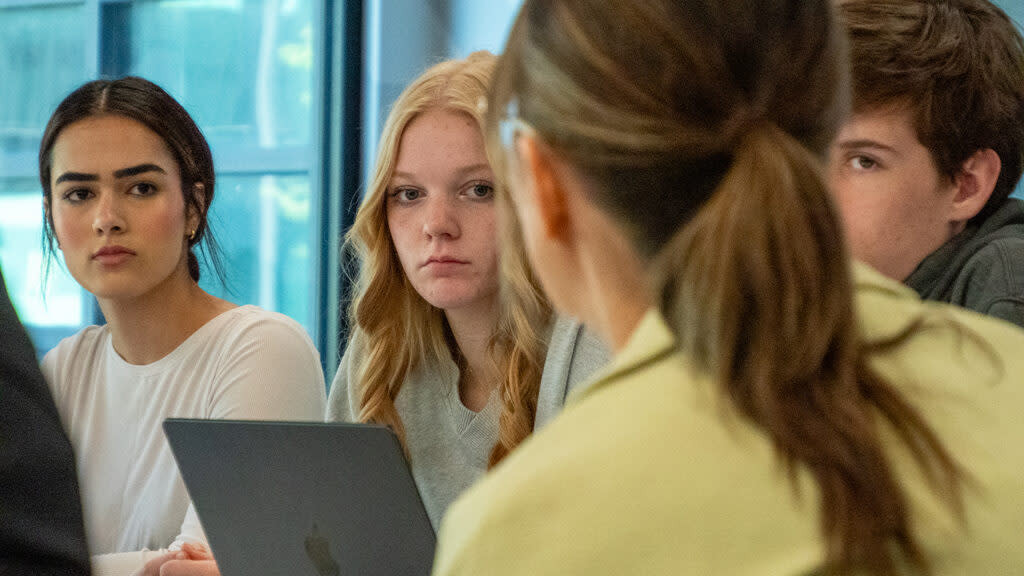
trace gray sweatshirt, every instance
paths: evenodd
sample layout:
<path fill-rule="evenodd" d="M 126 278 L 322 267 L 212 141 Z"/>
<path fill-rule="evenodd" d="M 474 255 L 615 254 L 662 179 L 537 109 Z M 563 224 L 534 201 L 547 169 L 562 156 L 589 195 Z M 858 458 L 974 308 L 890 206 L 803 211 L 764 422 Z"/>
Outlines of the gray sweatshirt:
<path fill-rule="evenodd" d="M 497 441 L 501 408 L 500 394 L 494 391 L 481 412 L 472 412 L 461 403 L 458 391 L 459 371 L 454 361 L 448 360 L 441 366 L 423 366 L 408 375 L 396 399 L 396 407 L 405 429 L 412 473 L 435 531 L 446 509 L 461 493 L 486 472 L 490 452 Z M 569 392 L 581 387 L 595 371 L 606 363 L 611 357 L 604 345 L 578 323 L 558 317 L 552 330 L 538 397 L 535 430 L 552 420 L 561 409 Z M 363 344 L 358 337 L 349 342 L 330 390 L 327 412 L 327 421 L 358 421 L 359 392 L 351 383 L 356 382 L 359 357 L 366 352 Z"/>
<path fill-rule="evenodd" d="M 925 299 L 951 303 L 988 315 L 1000 318 L 1024 327 L 1024 201 L 1011 198 L 980 223 L 969 224 L 964 230 L 923 260 L 905 282 Z"/>

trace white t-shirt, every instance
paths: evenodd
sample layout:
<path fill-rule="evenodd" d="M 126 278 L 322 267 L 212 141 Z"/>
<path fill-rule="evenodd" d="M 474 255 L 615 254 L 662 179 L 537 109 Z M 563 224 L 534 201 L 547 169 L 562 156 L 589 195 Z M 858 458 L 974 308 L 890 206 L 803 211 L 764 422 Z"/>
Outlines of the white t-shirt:
<path fill-rule="evenodd" d="M 318 354 L 302 327 L 286 316 L 251 306 L 242 306 L 224 312 L 208 322 L 165 357 L 148 365 L 130 365 L 115 352 L 108 327 L 91 326 L 64 340 L 44 357 L 42 368 L 75 451 L 86 530 L 94 571 L 99 576 L 132 573 L 154 556 L 189 541 L 206 541 L 160 425 L 168 417 L 239 419 L 323 420 L 325 388 Z"/>

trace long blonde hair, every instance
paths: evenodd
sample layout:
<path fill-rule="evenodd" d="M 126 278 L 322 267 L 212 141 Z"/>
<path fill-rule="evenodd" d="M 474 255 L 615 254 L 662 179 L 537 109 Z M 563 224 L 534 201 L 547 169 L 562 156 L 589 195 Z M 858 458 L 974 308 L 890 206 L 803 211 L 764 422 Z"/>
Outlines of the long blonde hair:
<path fill-rule="evenodd" d="M 628 229 L 635 247 L 646 259 L 657 303 L 676 336 L 677 346 L 718 381 L 725 403 L 762 430 L 790 471 L 803 466 L 814 476 L 820 493 L 820 523 L 830 571 L 894 574 L 903 560 L 924 571 L 928 566 L 912 526 L 908 501 L 880 439 L 879 427 L 892 428 L 956 510 L 959 504 L 960 470 L 920 413 L 868 364 L 872 352 L 900 341 L 866 344 L 859 340 L 852 281 L 842 231 L 822 175 L 822 160 L 848 105 L 844 41 L 828 0 L 690 0 L 525 0 L 493 80 L 486 136 L 494 148 L 500 139 L 502 114 L 516 98 L 519 117 L 593 183 L 593 200 Z"/>
<path fill-rule="evenodd" d="M 392 241 L 386 215 L 386 191 L 394 171 L 402 134 L 410 122 L 425 111 L 440 108 L 470 115 L 482 129 L 487 90 L 496 60 L 494 55 L 481 50 L 462 60 L 444 61 L 428 69 L 402 92 L 389 113 L 381 138 L 373 177 L 345 243 L 354 254 L 359 267 L 349 312 L 353 335 L 365 344 L 366 353 L 358 362 L 359 420 L 389 425 L 405 443 L 405 430 L 394 402 L 409 372 L 421 366 L 435 366 L 460 357 L 442 311 L 426 302 L 413 288 L 402 269 Z M 499 306 L 499 319 L 489 343 L 489 352 L 502 377 L 500 388 L 502 398 L 499 437 L 490 455 L 491 467 L 532 432 L 542 369 L 547 348 L 544 333 L 551 320 L 551 309 L 531 272 L 521 247 L 501 251 L 499 267 L 503 294 Z"/>

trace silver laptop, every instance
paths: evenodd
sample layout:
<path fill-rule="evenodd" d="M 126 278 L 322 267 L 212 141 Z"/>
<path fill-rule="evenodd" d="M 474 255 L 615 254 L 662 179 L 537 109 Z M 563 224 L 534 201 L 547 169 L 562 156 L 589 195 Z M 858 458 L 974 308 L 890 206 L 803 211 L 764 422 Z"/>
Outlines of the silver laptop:
<path fill-rule="evenodd" d="M 387 575 L 428 575 L 431 570 L 436 538 L 396 436 L 384 426 L 357 424 L 166 419 L 164 429 L 223 576 L 309 575 L 314 576 Z"/>

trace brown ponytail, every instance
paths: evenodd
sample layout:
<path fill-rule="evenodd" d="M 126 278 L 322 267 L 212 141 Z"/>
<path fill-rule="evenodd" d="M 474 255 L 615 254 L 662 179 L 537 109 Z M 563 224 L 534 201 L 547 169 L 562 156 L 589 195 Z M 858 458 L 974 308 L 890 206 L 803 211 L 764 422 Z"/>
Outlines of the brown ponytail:
<path fill-rule="evenodd" d="M 830 567 L 840 573 L 863 568 L 875 574 L 895 574 L 902 560 L 925 572 L 928 564 L 912 529 L 909 506 L 879 439 L 879 425 L 885 423 L 907 442 L 919 465 L 928 473 L 936 461 L 952 494 L 959 493 L 957 467 L 924 419 L 870 367 L 859 340 L 853 305 L 853 288 L 840 229 L 815 156 L 793 138 L 769 122 L 754 126 L 737 147 L 734 163 L 711 198 L 665 245 L 655 260 L 661 307 L 682 348 L 722 384 L 721 391 L 731 406 L 766 432 L 792 474 L 798 464 L 809 468 L 820 490 L 821 523 Z"/>
<path fill-rule="evenodd" d="M 819 493 L 820 524 L 829 572 L 890 574 L 907 565 L 927 574 L 928 564 L 912 521 L 910 503 L 889 457 L 890 450 L 909 453 L 940 498 L 958 513 L 963 474 L 920 413 L 868 364 L 872 357 L 922 328 L 916 325 L 887 342 L 864 343 L 860 339 L 849 260 L 820 166 L 848 105 L 845 39 L 829 0 L 689 0 L 525 0 L 492 82 L 491 110 L 504 112 L 515 98 L 518 117 L 586 179 L 593 203 L 619 222 L 649 266 L 658 304 L 675 334 L 678 348 L 718 382 L 724 406 L 763 431 L 792 477 L 806 469 L 814 479 Z M 501 147 L 501 115 L 488 117 L 488 139 L 493 148 Z"/>

